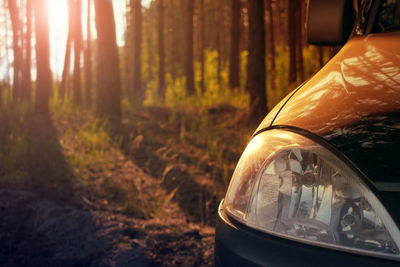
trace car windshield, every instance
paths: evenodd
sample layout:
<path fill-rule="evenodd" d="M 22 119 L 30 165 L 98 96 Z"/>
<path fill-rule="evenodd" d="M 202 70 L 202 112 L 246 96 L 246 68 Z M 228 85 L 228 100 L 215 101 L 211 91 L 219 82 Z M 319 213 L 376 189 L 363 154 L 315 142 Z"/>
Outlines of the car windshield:
<path fill-rule="evenodd" d="M 380 8 L 379 13 L 375 22 L 375 26 L 373 32 L 377 33 L 382 32 L 395 31 L 400 30 L 400 0 L 383 0 Z"/>

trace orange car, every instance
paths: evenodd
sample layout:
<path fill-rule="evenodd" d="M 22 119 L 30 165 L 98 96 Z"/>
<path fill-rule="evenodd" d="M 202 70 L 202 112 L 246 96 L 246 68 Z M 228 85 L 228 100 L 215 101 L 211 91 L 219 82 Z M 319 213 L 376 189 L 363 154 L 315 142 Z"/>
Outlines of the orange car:
<path fill-rule="evenodd" d="M 299 265 L 310 266 L 362 266 L 400 265 L 400 53 L 400 0 L 361 1 L 333 0 L 310 0 L 308 4 L 307 32 L 310 44 L 345 44 L 341 50 L 323 69 L 284 99 L 267 116 L 258 128 L 242 155 L 234 173 L 225 198 L 219 207 L 216 231 L 215 260 L 217 266 L 250 266 L 254 265 L 281 266 Z"/>

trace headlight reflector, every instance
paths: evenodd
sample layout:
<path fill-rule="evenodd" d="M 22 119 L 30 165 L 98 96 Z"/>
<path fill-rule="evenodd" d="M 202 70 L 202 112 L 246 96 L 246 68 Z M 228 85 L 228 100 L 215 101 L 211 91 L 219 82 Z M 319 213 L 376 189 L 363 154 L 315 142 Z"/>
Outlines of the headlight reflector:
<path fill-rule="evenodd" d="M 384 207 L 356 173 L 333 153 L 326 148 L 294 132 L 281 130 L 270 130 L 261 133 L 254 137 L 245 150 L 236 168 L 223 205 L 224 210 L 232 217 L 250 227 L 272 234 L 298 241 L 325 247 L 400 260 L 399 250 L 400 234 L 397 227 Z"/>

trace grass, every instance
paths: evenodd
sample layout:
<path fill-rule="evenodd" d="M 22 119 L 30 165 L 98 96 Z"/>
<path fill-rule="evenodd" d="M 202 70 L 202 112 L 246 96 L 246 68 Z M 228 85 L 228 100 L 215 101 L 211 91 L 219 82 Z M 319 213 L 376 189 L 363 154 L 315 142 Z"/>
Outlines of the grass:
<path fill-rule="evenodd" d="M 152 70 L 154 79 L 146 84 L 146 96 L 144 107 L 139 108 L 133 107 L 126 97 L 122 98 L 123 116 L 122 125 L 117 129 L 104 120 L 97 118 L 91 108 L 75 107 L 67 100 L 60 104 L 55 88 L 50 104 L 51 108 L 51 117 L 39 117 L 33 113 L 32 104 L 9 105 L 8 90 L 2 90 L 2 112 L 0 116 L 0 183 L 33 188 L 80 201 L 83 199 L 101 208 L 112 208 L 133 216 L 147 218 L 154 216 L 171 200 L 175 200 L 196 219 L 207 223 L 212 222 L 217 203 L 224 194 L 237 161 L 256 125 L 249 125 L 240 121 L 250 101 L 245 89 L 247 51 L 241 53 L 241 87 L 234 91 L 228 90 L 228 64 L 221 71 L 221 84 L 217 82 L 216 70 L 217 64 L 217 52 L 208 50 L 205 55 L 206 63 L 205 84 L 206 90 L 203 95 L 200 91 L 200 63 L 195 63 L 195 78 L 196 92 L 192 97 L 186 94 L 184 77 L 179 77 L 174 80 L 167 74 L 166 102 L 161 104 L 157 94 L 157 80 L 156 69 Z M 277 47 L 276 75 L 271 75 L 273 70 L 267 69 L 267 84 L 276 83 L 276 90 L 268 90 L 268 107 L 272 108 L 277 102 L 296 86 L 287 84 L 288 55 L 286 47 Z M 308 77 L 317 70 L 317 50 L 310 46 L 303 50 L 305 73 Z M 140 178 L 142 174 L 135 168 L 135 164 L 156 179 L 158 183 L 146 184 Z M 156 188 L 161 185 L 168 190 L 164 194 Z M 147 74 L 146 65 L 143 69 Z"/>
<path fill-rule="evenodd" d="M 18 105 L 13 109 L 9 109 L 0 116 L 0 183 L 37 190 L 55 197 L 79 202 L 83 201 L 101 209 L 111 209 L 139 218 L 150 218 L 156 216 L 171 201 L 176 201 L 190 214 L 194 220 L 212 223 L 216 204 L 224 193 L 237 160 L 251 132 L 248 128 L 237 130 L 230 123 L 241 110 L 227 104 L 188 109 L 183 107 L 146 107 L 138 109 L 125 109 L 124 122 L 119 130 L 112 129 L 107 121 L 97 118 L 91 109 L 73 107 L 69 102 L 61 104 L 53 100 L 51 104 L 51 117 L 41 117 L 34 114 L 30 105 Z M 145 182 L 147 175 L 151 175 L 156 179 L 156 183 Z M 135 164 L 139 165 L 147 174 L 139 170 Z M 159 186 L 165 187 L 167 191 L 159 190 Z"/>

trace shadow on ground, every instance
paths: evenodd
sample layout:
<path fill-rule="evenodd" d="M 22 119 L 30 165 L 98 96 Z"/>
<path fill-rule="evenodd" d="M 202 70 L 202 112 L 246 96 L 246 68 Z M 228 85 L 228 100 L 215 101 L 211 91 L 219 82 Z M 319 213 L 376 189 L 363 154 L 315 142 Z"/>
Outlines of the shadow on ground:
<path fill-rule="evenodd" d="M 84 210 L 74 189 L 75 177 L 64 156 L 61 145 L 51 118 L 28 113 L 22 114 L 16 113 L 3 113 L 0 118 L 0 218 L 0 266 L 108 266 L 112 265 L 125 266 L 147 266 L 150 262 L 144 255 L 145 246 L 133 241 L 134 237 L 127 237 L 122 234 L 129 226 L 111 215 Z"/>

